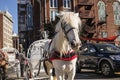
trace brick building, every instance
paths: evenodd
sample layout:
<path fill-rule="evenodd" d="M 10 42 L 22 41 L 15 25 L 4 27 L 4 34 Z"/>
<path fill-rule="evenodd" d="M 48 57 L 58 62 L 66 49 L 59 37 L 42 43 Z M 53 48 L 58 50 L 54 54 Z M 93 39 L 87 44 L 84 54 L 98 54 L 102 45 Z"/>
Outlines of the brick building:
<path fill-rule="evenodd" d="M 0 11 L 0 48 L 7 47 L 13 47 L 12 34 L 13 22 L 12 15 L 7 11 Z"/>
<path fill-rule="evenodd" d="M 83 27 L 84 32 L 83 32 L 85 37 L 94 38 L 107 38 L 113 36 L 119 35 L 120 33 L 120 4 L 119 0 L 77 0 L 78 6 L 77 4 L 76 12 L 79 12 L 80 14 L 80 18 L 82 19 Z"/>
<path fill-rule="evenodd" d="M 84 34 L 85 37 L 96 38 L 105 38 L 113 36 L 120 34 L 120 19 L 119 21 L 120 13 L 120 4 L 119 0 L 38 0 L 40 4 L 39 3 L 40 13 L 40 25 L 44 26 L 45 23 L 48 23 L 55 20 L 55 16 L 56 12 L 65 11 L 70 11 L 79 12 L 80 16 L 80 17 L 82 21 L 83 26 Z M 36 6 L 36 11 L 38 10 Z M 35 19 L 38 17 L 34 18 Z M 43 26 L 42 28 L 44 28 Z"/>
<path fill-rule="evenodd" d="M 120 18 L 119 20 L 120 14 L 120 2 L 117 0 L 18 0 L 19 2 L 21 1 L 21 3 L 18 3 L 18 22 L 19 30 L 20 44 L 23 44 L 28 47 L 32 42 L 38 40 L 42 38 L 41 36 L 41 32 L 44 31 L 44 26 L 45 24 L 55 20 L 56 13 L 62 11 L 70 11 L 79 12 L 81 20 L 82 20 L 83 33 L 82 33 L 84 37 L 93 38 L 105 38 L 113 36 L 120 34 Z M 29 23 L 31 24 L 27 24 L 27 22 Z M 26 42 L 27 40 L 27 44 Z M 24 2 L 26 3 L 23 3 Z M 31 25 L 33 26 L 30 26 Z"/>
<path fill-rule="evenodd" d="M 33 17 L 34 31 L 34 40 L 42 39 L 41 38 L 41 32 L 44 31 L 44 26 L 46 23 L 50 23 L 50 22 L 55 20 L 55 16 L 57 15 L 54 15 L 58 12 L 63 11 L 75 11 L 75 1 L 77 0 L 31 0 L 31 2 L 33 6 L 34 11 L 33 12 Z"/>
<path fill-rule="evenodd" d="M 26 51 L 27 49 L 32 42 L 38 40 L 42 38 L 41 36 L 42 31 L 44 31 L 44 26 L 46 23 L 50 23 L 50 22 L 55 20 L 55 16 L 56 12 L 65 11 L 75 11 L 75 1 L 77 0 L 18 0 L 18 29 L 19 39 L 20 45 L 21 43 L 23 47 Z M 31 24 L 30 25 L 31 25 L 33 26 L 29 26 L 29 24 L 27 24 L 27 22 Z M 29 14 L 30 16 L 32 18 L 29 18 Z M 30 27 L 30 29 L 28 28 Z"/>

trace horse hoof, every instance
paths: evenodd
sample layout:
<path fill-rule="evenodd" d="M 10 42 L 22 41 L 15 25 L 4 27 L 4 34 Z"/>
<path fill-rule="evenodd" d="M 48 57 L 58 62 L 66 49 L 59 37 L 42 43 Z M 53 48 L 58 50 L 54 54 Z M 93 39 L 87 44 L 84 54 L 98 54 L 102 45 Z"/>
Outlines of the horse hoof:
<path fill-rule="evenodd" d="M 57 80 L 56 76 L 53 76 L 53 80 Z"/>

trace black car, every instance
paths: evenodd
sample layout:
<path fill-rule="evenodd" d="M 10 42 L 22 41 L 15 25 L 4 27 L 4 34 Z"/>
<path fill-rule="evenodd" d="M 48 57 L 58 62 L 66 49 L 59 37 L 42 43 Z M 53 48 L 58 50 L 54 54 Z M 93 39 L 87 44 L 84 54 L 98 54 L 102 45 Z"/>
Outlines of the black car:
<path fill-rule="evenodd" d="M 104 44 L 106 43 L 102 44 L 98 43 L 95 44 L 91 43 L 86 43 L 88 44 L 83 44 L 81 48 L 80 49 L 80 53 L 78 54 L 77 67 L 77 72 L 80 72 L 82 68 L 83 69 L 93 69 L 97 72 L 101 72 L 103 75 L 108 77 L 109 76 L 113 76 L 114 74 L 114 72 L 120 72 L 120 49 L 115 46 L 116 45 L 110 44 Z"/>

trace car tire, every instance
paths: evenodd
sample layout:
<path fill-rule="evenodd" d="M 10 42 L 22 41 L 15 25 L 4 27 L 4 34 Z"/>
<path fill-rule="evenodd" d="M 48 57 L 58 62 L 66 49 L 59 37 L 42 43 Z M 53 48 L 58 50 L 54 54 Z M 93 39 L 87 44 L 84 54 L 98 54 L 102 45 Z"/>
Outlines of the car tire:
<path fill-rule="evenodd" d="M 80 73 L 81 71 L 80 62 L 76 62 L 76 73 Z"/>
<path fill-rule="evenodd" d="M 114 72 L 109 62 L 105 61 L 103 63 L 102 61 L 100 68 L 101 66 L 101 72 L 104 76 L 108 77 L 112 77 L 114 74 Z"/>

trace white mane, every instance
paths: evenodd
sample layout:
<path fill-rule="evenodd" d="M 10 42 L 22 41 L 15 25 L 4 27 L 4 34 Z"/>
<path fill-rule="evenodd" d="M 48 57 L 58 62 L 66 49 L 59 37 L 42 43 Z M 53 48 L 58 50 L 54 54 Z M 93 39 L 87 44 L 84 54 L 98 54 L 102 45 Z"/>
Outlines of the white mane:
<path fill-rule="evenodd" d="M 59 51 L 59 52 L 64 54 L 65 53 L 69 50 L 72 49 L 70 45 L 69 44 L 68 40 L 66 39 L 62 28 L 61 27 L 61 23 L 65 23 L 70 25 L 70 26 L 79 30 L 82 30 L 80 29 L 81 25 L 81 22 L 79 17 L 75 15 L 77 14 L 70 12 L 66 12 L 66 13 L 60 16 L 60 20 L 56 25 L 56 29 L 55 30 L 57 33 L 52 41 L 51 48 L 50 46 L 50 51 L 54 50 L 55 51 Z"/>

